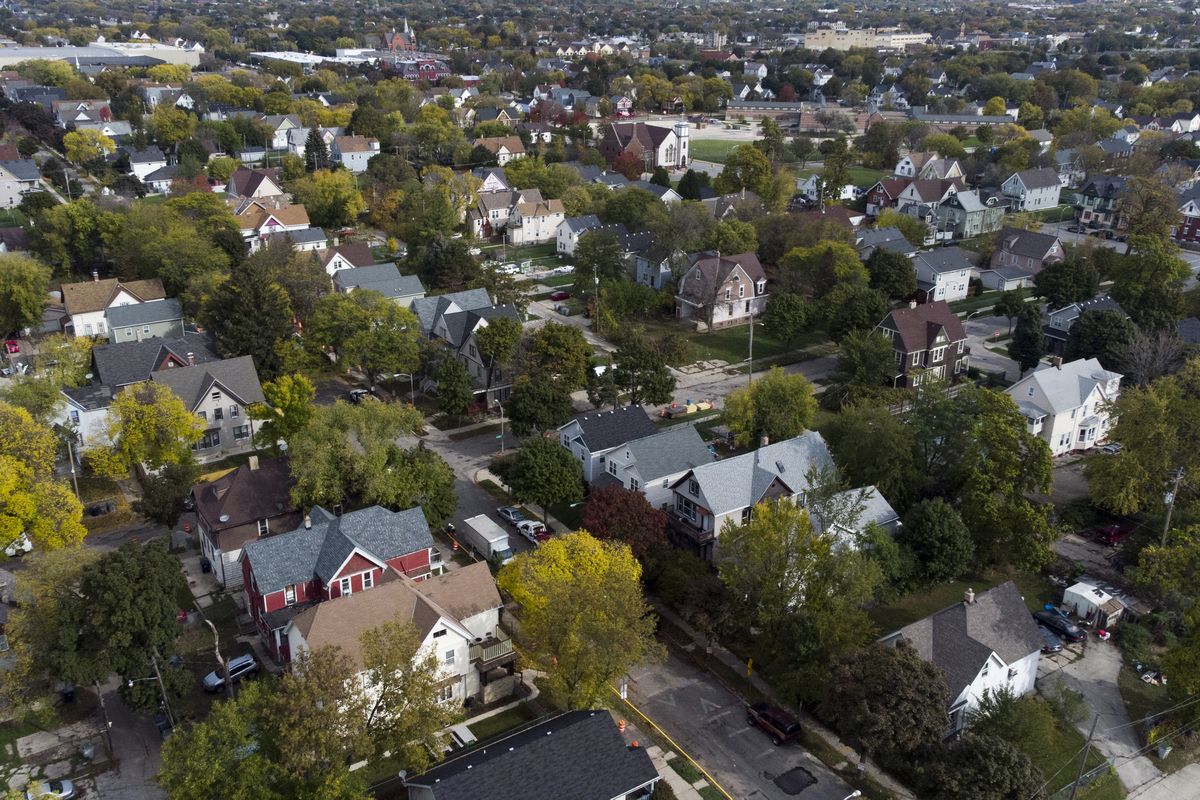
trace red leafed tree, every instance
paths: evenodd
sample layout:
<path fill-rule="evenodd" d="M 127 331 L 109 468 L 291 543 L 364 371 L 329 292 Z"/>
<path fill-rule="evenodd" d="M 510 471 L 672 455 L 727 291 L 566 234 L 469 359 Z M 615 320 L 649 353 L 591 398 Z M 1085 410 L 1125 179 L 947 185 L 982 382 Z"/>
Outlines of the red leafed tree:
<path fill-rule="evenodd" d="M 781 102 L 794 102 L 797 94 L 791 84 L 785 84 L 779 89 L 778 97 Z"/>
<path fill-rule="evenodd" d="M 636 180 L 642 176 L 645 165 L 642 159 L 629 150 L 625 150 L 612 162 L 612 169 L 630 180 Z"/>
<path fill-rule="evenodd" d="M 634 555 L 640 560 L 644 561 L 666 546 L 667 513 L 653 507 L 641 492 L 629 490 L 619 486 L 611 486 L 593 490 L 585 505 L 582 520 L 583 528 L 598 538 L 619 541 L 629 545 Z"/>

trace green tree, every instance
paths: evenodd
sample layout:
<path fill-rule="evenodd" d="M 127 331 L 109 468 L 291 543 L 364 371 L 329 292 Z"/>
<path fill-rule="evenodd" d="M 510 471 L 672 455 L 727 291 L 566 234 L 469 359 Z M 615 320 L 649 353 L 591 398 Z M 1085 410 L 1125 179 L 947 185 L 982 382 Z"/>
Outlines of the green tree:
<path fill-rule="evenodd" d="M 829 321 L 827 327 L 830 336 L 834 341 L 841 342 L 852 333 L 858 331 L 868 331 L 874 329 L 888 312 L 888 302 L 882 292 L 861 284 L 847 283 L 838 286 L 823 299 L 823 311 Z"/>
<path fill-rule="evenodd" d="M 1013 320 L 1021 314 L 1026 304 L 1023 289 L 1019 287 L 1014 290 L 1003 292 L 997 300 L 992 310 L 995 315 L 1007 317 L 1010 335 L 1012 331 Z M 1058 307 L 1051 304 L 1052 309 Z"/>
<path fill-rule="evenodd" d="M 931 585 L 956 580 L 970 567 L 974 553 L 974 543 L 958 512 L 941 498 L 934 498 L 914 505 L 906 514 L 898 538 L 899 542 L 908 547 L 915 555 L 925 581 Z"/>
<path fill-rule="evenodd" d="M 104 435 L 108 441 L 98 441 L 84 454 L 95 471 L 112 478 L 123 478 L 136 466 L 143 465 L 150 470 L 156 470 L 169 464 L 180 464 L 191 460 L 191 448 L 204 434 L 204 423 L 185 406 L 184 402 L 165 384 L 149 381 L 127 387 L 116 395 L 110 407 Z"/>
<path fill-rule="evenodd" d="M 42 213 L 31 233 L 31 248 L 46 261 L 64 272 L 72 268 L 80 269 L 89 267 L 98 261 L 107 243 L 115 239 L 120 229 L 122 221 L 120 215 L 99 209 L 90 199 L 81 199 L 66 204 L 56 205 Z"/>
<path fill-rule="evenodd" d="M 988 100 L 984 106 L 982 114 L 986 116 L 1002 116 L 1006 113 L 1007 105 L 1005 99 L 997 96 Z"/>
<path fill-rule="evenodd" d="M 316 389 L 309 379 L 299 374 L 285 374 L 262 385 L 265 403 L 253 404 L 249 409 L 250 418 L 262 421 L 255 438 L 260 446 L 275 448 L 281 441 L 290 444 L 297 432 L 303 430 L 311 422 L 315 409 Z"/>
<path fill-rule="evenodd" d="M 1101 278 L 1092 260 L 1079 251 L 1071 251 L 1066 258 L 1048 265 L 1033 278 L 1037 296 L 1046 298 L 1049 308 L 1055 309 L 1061 308 L 1071 303 L 1091 299 L 1098 292 Z"/>
<path fill-rule="evenodd" d="M 461 417 L 465 415 L 474 397 L 471 378 L 461 360 L 448 353 L 443 359 L 437 373 L 437 392 L 441 411 L 452 417 Z"/>
<path fill-rule="evenodd" d="M 207 236 L 202 235 L 192 220 L 173 207 L 134 205 L 129 211 L 121 232 L 115 243 L 115 259 L 123 276 L 142 278 L 160 278 L 169 294 L 181 293 L 197 276 L 207 273 L 225 274 L 229 270 L 231 259 L 228 253 Z"/>
<path fill-rule="evenodd" d="M 330 160 L 328 148 L 319 129 L 314 127 L 309 132 L 306 138 L 304 155 L 306 172 L 311 173 L 321 170 L 328 169 Z"/>
<path fill-rule="evenodd" d="M 870 402 L 884 395 L 896 375 L 895 355 L 890 339 L 875 330 L 857 330 L 849 333 L 840 343 L 837 369 L 833 376 L 833 382 L 823 394 L 822 401 L 828 407 L 841 407 L 862 402 Z"/>
<path fill-rule="evenodd" d="M 582 472 L 579 464 L 568 451 L 556 442 L 539 436 L 526 442 L 517 455 L 508 478 L 509 485 L 515 499 L 519 502 L 532 502 L 542 507 L 544 522 L 548 519 L 548 506 L 579 501 L 583 498 Z"/>
<path fill-rule="evenodd" d="M 898 509 L 905 509 L 914 492 L 913 479 L 915 468 L 914 450 L 916 446 L 914 430 L 884 406 L 860 404 L 844 408 L 820 428 L 845 479 L 852 486 L 874 486 Z"/>
<path fill-rule="evenodd" d="M 1022 374 L 1038 365 L 1046 352 L 1041 313 L 1036 305 L 1026 304 L 1020 311 L 1013 336 L 1008 348 L 1008 356 L 1018 363 Z"/>
<path fill-rule="evenodd" d="M 917 289 L 916 272 L 911 261 L 904 255 L 880 247 L 875 249 L 866 261 L 866 268 L 869 274 L 869 284 L 871 288 L 879 290 L 892 300 L 904 300 L 914 295 Z"/>
<path fill-rule="evenodd" d="M 505 409 L 514 433 L 519 436 L 525 436 L 533 432 L 553 429 L 569 421 L 574 412 L 569 389 L 562 381 L 554 378 L 539 378 L 523 375 L 516 379 Z"/>
<path fill-rule="evenodd" d="M 945 707 L 948 690 L 938 667 L 920 657 L 914 649 L 903 643 L 894 647 L 877 644 L 842 657 L 834 665 L 828 692 L 823 702 L 824 712 L 848 743 L 867 754 L 894 757 L 909 756 L 940 743 L 947 727 Z"/>
<path fill-rule="evenodd" d="M 109 137 L 98 131 L 86 129 L 67 133 L 63 137 L 63 146 L 64 152 L 69 160 L 78 165 L 86 164 L 103 158 L 115 152 L 116 146 L 114 141 Z"/>
<path fill-rule="evenodd" d="M 623 253 L 617 238 L 611 231 L 601 230 L 585 232 L 580 238 L 574 254 L 575 266 L 575 277 L 574 292 L 577 297 L 589 299 L 594 297 L 597 281 L 619 280 L 625 278 L 626 268 Z"/>
<path fill-rule="evenodd" d="M 550 377 L 560 380 L 572 390 L 584 387 L 587 382 L 589 363 L 594 351 L 579 328 L 549 321 L 531 333 L 523 359 L 525 369 L 530 376 L 538 379 Z"/>
<path fill-rule="evenodd" d="M 69 488 L 55 477 L 54 466 L 57 443 L 51 429 L 35 421 L 26 409 L 0 402 L 0 481 L 0 543 L 6 546 L 24 534 L 38 547 L 48 549 L 77 546 L 87 534 L 81 522 L 82 506 Z"/>
<path fill-rule="evenodd" d="M 936 788 L 933 800 L 951 800 L 968 796 L 980 800 L 1004 800 L 1015 797 L 1039 800 L 1045 797 L 1045 778 L 1024 752 L 1008 741 L 992 735 L 978 736 L 967 732 L 962 738 L 946 747 L 945 754 L 931 764 L 931 782 Z"/>
<path fill-rule="evenodd" d="M 392 444 L 365 454 L 353 465 L 357 494 L 363 503 L 382 506 L 399 510 L 420 507 L 430 525 L 440 526 L 452 516 L 457 506 L 453 471 L 442 457 L 419 442 L 416 448 L 404 449 Z M 382 455 L 383 461 L 376 460 Z"/>
<path fill-rule="evenodd" d="M 1123 221 L 1129 236 L 1138 237 L 1151 237 L 1167 241 L 1182 218 L 1179 209 L 1178 194 L 1168 181 L 1158 175 L 1146 176 L 1135 175 L 1130 177 L 1116 202 L 1116 211 Z"/>
<path fill-rule="evenodd" d="M 537 549 L 521 555 L 501 569 L 496 583 L 522 607 L 522 635 L 530 645 L 536 666 L 546 672 L 549 695 L 566 708 L 590 708 L 609 691 L 609 684 L 635 666 L 661 659 L 664 651 L 654 638 L 655 621 L 644 598 L 641 583 L 641 567 L 627 545 L 600 541 L 583 531 L 555 537 Z M 551 441 L 553 449 L 567 452 Z"/>
<path fill-rule="evenodd" d="M 929 134 L 921 143 L 920 147 L 922 151 L 933 151 L 943 158 L 966 158 L 966 152 L 961 142 L 955 137 L 949 134 Z"/>
<path fill-rule="evenodd" d="M 8 386 L 0 391 L 0 399 L 11 405 L 22 409 L 29 413 L 34 420 L 45 425 L 52 425 L 58 416 L 59 410 L 65 402 L 62 392 L 63 386 L 51 377 L 36 374 L 24 376 L 12 376 Z"/>
<path fill-rule="evenodd" d="M 246 354 L 252 356 L 260 378 L 270 380 L 280 374 L 282 366 L 276 345 L 291 334 L 294 315 L 286 291 L 261 270 L 254 269 L 252 264 L 243 264 L 234 269 L 230 280 L 220 285 L 212 294 L 202 316 L 215 335 L 220 353 L 227 358 Z"/>
<path fill-rule="evenodd" d="M 671 188 L 671 180 L 668 172 L 664 167 L 660 166 L 654 169 L 652 176 L 650 179 L 650 183 L 668 188 Z"/>
<path fill-rule="evenodd" d="M 797 247 L 787 252 L 779 262 L 778 278 L 781 290 L 787 292 L 806 293 L 817 299 L 824 297 L 841 284 L 855 284 L 867 286 L 870 276 L 854 248 L 844 242 L 828 241 L 808 247 Z"/>
<path fill-rule="evenodd" d="M 720 221 L 709 231 L 705 241 L 705 250 L 712 250 L 730 256 L 746 253 L 751 253 L 757 250 L 757 243 L 756 230 L 752 224 L 735 218 Z"/>
<path fill-rule="evenodd" d="M 1130 254 L 1112 264 L 1107 273 L 1113 282 L 1111 294 L 1142 330 L 1160 330 L 1173 328 L 1177 319 L 1181 316 L 1181 294 L 1183 283 L 1189 276 L 1191 270 L 1178 255 L 1178 248 L 1168 239 L 1156 236 L 1131 236 L 1128 242 Z"/>
<path fill-rule="evenodd" d="M 768 192 L 773 172 L 770 160 L 762 151 L 752 145 L 740 145 L 732 149 L 727 156 L 724 167 L 714 182 L 713 187 L 718 194 L 732 194 L 744 189 L 754 192 L 761 197 L 765 196 Z"/>
<path fill-rule="evenodd" d="M 634 334 L 624 336 L 614 354 L 611 372 L 615 387 L 613 391 L 628 392 L 630 404 L 659 404 L 669 402 L 674 392 L 677 381 L 667 366 L 665 358 L 662 353 L 650 347 L 642 336 Z"/>
<path fill-rule="evenodd" d="M 781 341 L 788 349 L 810 326 L 814 315 L 811 306 L 803 296 L 795 293 L 774 293 L 769 298 L 767 307 L 763 315 L 763 326 L 771 336 Z"/>
<path fill-rule="evenodd" d="M 40 321 L 47 297 L 51 273 L 50 269 L 35 259 L 23 254 L 14 253 L 0 255 L 0 330 L 6 334 L 32 326 Z"/>
<path fill-rule="evenodd" d="M 296 202 L 304 205 L 309 215 L 312 224 L 333 230 L 354 224 L 367 209 L 353 174 L 345 170 L 329 170 L 319 169 L 310 175 L 292 182 L 291 189 Z"/>
<path fill-rule="evenodd" d="M 487 365 L 487 388 L 492 388 L 496 366 L 510 363 L 514 356 L 522 333 L 521 323 L 513 317 L 500 316 L 492 319 L 475 333 L 476 344 L 481 358 L 485 360 Z"/>
<path fill-rule="evenodd" d="M 1086 310 L 1071 326 L 1065 352 L 1066 360 L 1073 361 L 1077 359 L 1097 358 L 1105 368 L 1116 369 L 1120 367 L 1124 356 L 1138 331 L 1123 312 L 1115 309 L 1097 310 Z"/>
<path fill-rule="evenodd" d="M 689 168 L 681 178 L 677 186 L 676 190 L 684 200 L 700 200 L 702 196 L 702 191 L 708 184 L 707 177 L 707 173 L 699 173 Z"/>
<path fill-rule="evenodd" d="M 156 141 L 165 148 L 170 148 L 187 139 L 191 138 L 195 130 L 197 122 L 196 118 L 187 112 L 170 104 L 163 103 L 157 106 L 148 121 L 148 126 Z"/>
<path fill-rule="evenodd" d="M 766 436 L 773 443 L 801 435 L 811 423 L 817 407 L 812 385 L 801 373 L 787 374 L 779 367 L 772 367 L 765 376 L 747 387 L 734 390 L 727 396 L 724 420 L 734 437 L 734 442 L 741 447 L 751 446 L 761 438 Z"/>
<path fill-rule="evenodd" d="M 876 229 L 895 228 L 899 230 L 910 244 L 915 247 L 920 247 L 924 246 L 929 227 L 925 223 L 913 216 L 889 208 L 882 211 L 876 216 Z"/>
<path fill-rule="evenodd" d="M 183 511 L 183 502 L 190 492 L 199 474 L 198 466 L 192 458 L 176 463 L 165 464 L 157 473 L 149 475 L 142 481 L 143 497 L 133 502 L 133 510 L 144 517 L 170 528 L 176 524 Z"/>

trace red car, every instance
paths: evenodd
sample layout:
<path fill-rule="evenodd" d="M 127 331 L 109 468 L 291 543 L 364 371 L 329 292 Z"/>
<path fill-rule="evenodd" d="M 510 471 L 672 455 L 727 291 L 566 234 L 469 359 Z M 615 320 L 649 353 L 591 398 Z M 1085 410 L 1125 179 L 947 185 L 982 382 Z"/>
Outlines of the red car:
<path fill-rule="evenodd" d="M 20 353 L 20 346 L 18 340 L 5 340 L 5 350 L 7 354 L 16 354 Z"/>
<path fill-rule="evenodd" d="M 1099 543 L 1114 547 L 1119 545 L 1133 533 L 1133 525 L 1126 523 L 1116 523 L 1099 526 L 1089 531 L 1089 538 Z"/>
<path fill-rule="evenodd" d="M 549 295 L 549 300 L 557 302 L 566 300 L 570 298 L 570 293 L 565 291 L 555 291 Z"/>
<path fill-rule="evenodd" d="M 773 743 L 778 746 L 796 741 L 801 735 L 801 725 L 792 715 L 780 708 L 761 703 L 756 703 L 747 708 L 747 721 L 749 725 L 760 728 L 770 736 Z"/>

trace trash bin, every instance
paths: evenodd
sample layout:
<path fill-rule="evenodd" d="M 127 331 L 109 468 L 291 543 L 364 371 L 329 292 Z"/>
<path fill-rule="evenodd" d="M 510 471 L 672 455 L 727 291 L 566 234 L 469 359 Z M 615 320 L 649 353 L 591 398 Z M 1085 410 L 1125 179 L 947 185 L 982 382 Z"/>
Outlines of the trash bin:
<path fill-rule="evenodd" d="M 73 703 L 75 699 L 75 686 L 65 686 L 60 689 L 60 696 L 63 703 L 68 704 Z"/>
<path fill-rule="evenodd" d="M 212 565 L 209 559 L 203 556 L 200 560 L 200 567 L 203 573 L 212 573 Z"/>

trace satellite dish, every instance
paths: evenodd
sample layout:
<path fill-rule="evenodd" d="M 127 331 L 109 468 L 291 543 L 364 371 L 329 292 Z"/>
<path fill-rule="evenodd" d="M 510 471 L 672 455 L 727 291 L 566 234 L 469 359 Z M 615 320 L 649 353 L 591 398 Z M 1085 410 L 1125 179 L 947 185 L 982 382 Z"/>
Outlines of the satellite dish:
<path fill-rule="evenodd" d="M 230 519 L 229 515 L 225 514 L 221 514 L 219 518 L 219 522 L 225 523 L 229 521 Z"/>

